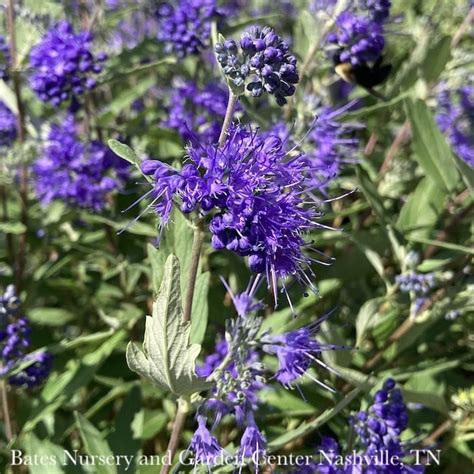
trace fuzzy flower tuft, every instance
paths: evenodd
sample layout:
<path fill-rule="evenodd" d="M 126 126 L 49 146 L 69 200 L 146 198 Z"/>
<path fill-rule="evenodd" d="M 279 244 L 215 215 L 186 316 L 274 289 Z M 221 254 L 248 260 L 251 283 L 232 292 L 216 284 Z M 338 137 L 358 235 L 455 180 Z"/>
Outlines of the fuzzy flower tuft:
<path fill-rule="evenodd" d="M 105 207 L 107 194 L 116 189 L 120 189 L 128 175 L 129 166 L 125 161 L 119 158 L 102 143 L 95 141 L 85 144 L 78 140 L 74 118 L 69 114 L 60 125 L 53 125 L 49 134 L 47 143 L 43 151 L 43 155 L 35 163 L 33 168 L 36 178 L 36 192 L 39 199 L 44 205 L 54 200 L 63 200 L 72 205 L 99 211 Z"/>
<path fill-rule="evenodd" d="M 105 54 L 94 55 L 91 50 L 92 37 L 89 32 L 75 33 L 72 25 L 66 21 L 61 21 L 49 30 L 40 42 L 30 52 L 30 63 L 33 70 L 30 80 L 31 88 L 43 102 L 48 102 L 57 107 L 63 102 L 74 99 L 95 87 L 96 83 L 94 76 L 103 70 L 101 64 L 106 58 Z"/>
<path fill-rule="evenodd" d="M 300 154 L 288 157 L 280 139 L 274 136 L 261 136 L 257 133 L 241 126 L 234 126 L 230 130 L 224 146 L 193 144 L 188 148 L 188 160 L 181 170 L 177 170 L 159 161 L 149 160 L 142 162 L 142 172 L 154 178 L 152 193 L 155 198 L 152 203 L 161 219 L 162 226 L 168 222 L 175 198 L 179 196 L 181 211 L 187 213 L 198 211 L 203 215 L 211 213 L 209 228 L 212 236 L 212 245 L 217 250 L 226 249 L 246 258 L 252 271 L 266 276 L 269 283 L 277 293 L 277 280 L 292 276 L 306 285 L 312 285 L 309 275 L 313 259 L 304 252 L 308 247 L 304 234 L 319 227 L 316 218 L 320 215 L 313 205 L 309 207 L 303 196 L 306 190 L 306 158 Z"/>

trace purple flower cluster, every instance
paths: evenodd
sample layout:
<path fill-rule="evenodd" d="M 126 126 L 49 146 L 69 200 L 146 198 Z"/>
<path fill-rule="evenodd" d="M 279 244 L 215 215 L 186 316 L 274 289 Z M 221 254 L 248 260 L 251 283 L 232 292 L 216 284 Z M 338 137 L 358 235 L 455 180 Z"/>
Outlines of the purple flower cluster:
<path fill-rule="evenodd" d="M 40 42 L 31 50 L 30 61 L 33 71 L 30 80 L 30 85 L 33 90 L 42 101 L 50 103 L 54 106 L 59 106 L 62 102 L 74 99 L 96 86 L 96 80 L 92 77 L 102 70 L 102 63 L 106 58 L 105 54 L 94 55 L 91 50 L 92 35 L 88 32 L 75 33 L 72 25 L 66 21 L 61 21 L 49 30 Z"/>
<path fill-rule="evenodd" d="M 210 432 L 206 425 L 207 419 L 203 416 L 198 416 L 198 427 L 191 440 L 189 448 L 194 452 L 194 462 L 198 465 L 212 466 L 216 464 L 216 459 L 223 451 L 217 439 Z"/>
<path fill-rule="evenodd" d="M 226 249 L 248 258 L 249 265 L 252 271 L 266 275 L 268 282 L 276 289 L 277 279 L 293 276 L 306 285 L 313 285 L 305 272 L 311 272 L 310 266 L 313 260 L 302 251 L 308 247 L 303 235 L 319 226 L 315 219 L 319 216 L 314 207 L 306 207 L 304 195 L 306 188 L 306 162 L 303 155 L 297 154 L 289 158 L 282 146 L 281 140 L 273 136 L 262 137 L 255 132 L 241 126 L 234 126 L 230 130 L 224 146 L 195 144 L 188 148 L 189 159 L 180 171 L 156 160 L 143 161 L 142 170 L 144 174 L 153 176 L 153 203 L 163 226 L 169 220 L 174 198 L 179 197 L 181 201 L 181 210 L 186 213 L 197 210 L 204 214 L 213 212 L 209 226 L 212 236 L 212 245 L 217 250 Z"/>
<path fill-rule="evenodd" d="M 25 354 L 26 350 L 31 346 L 31 328 L 26 317 L 19 316 L 19 311 L 20 303 L 16 295 L 14 286 L 10 285 L 2 296 L 0 296 L 0 356 L 1 360 L 0 369 L 0 375 L 5 374 L 20 364 L 29 362 L 29 365 L 17 373 L 9 377 L 8 382 L 13 385 L 22 386 L 31 388 L 39 385 L 50 373 L 52 366 L 52 358 L 51 354 L 44 352 L 33 354 Z"/>
<path fill-rule="evenodd" d="M 225 115 L 228 98 L 228 91 L 215 83 L 208 83 L 202 90 L 195 82 L 189 81 L 173 89 L 170 99 L 170 104 L 168 108 L 168 116 L 163 125 L 178 131 L 184 141 L 187 142 L 193 139 L 198 140 L 202 143 L 216 143 L 218 140 L 223 119 Z"/>
<path fill-rule="evenodd" d="M 362 10 L 366 10 L 368 14 L 370 19 L 377 23 L 381 23 L 385 21 L 390 17 L 391 0 L 362 0 L 359 5 Z"/>
<path fill-rule="evenodd" d="M 8 80 L 8 69 L 10 65 L 10 56 L 9 47 L 7 42 L 4 36 L 0 35 L 0 79 L 5 81 Z"/>
<path fill-rule="evenodd" d="M 101 142 L 95 141 L 85 144 L 78 140 L 74 117 L 68 114 L 61 125 L 53 125 L 49 134 L 47 143 L 43 151 L 43 155 L 34 163 L 33 170 L 36 176 L 36 193 L 40 201 L 45 204 L 57 199 L 65 201 L 72 205 L 99 211 L 105 207 L 107 194 L 115 189 L 120 189 L 128 176 L 129 163 L 120 159 Z"/>
<path fill-rule="evenodd" d="M 308 168 L 311 181 L 310 188 L 324 189 L 333 179 L 339 175 L 344 164 L 349 163 L 357 163 L 356 159 L 351 157 L 357 150 L 359 146 L 359 140 L 354 137 L 354 132 L 359 127 L 357 124 L 338 121 L 338 118 L 353 104 L 351 103 L 346 106 L 336 109 L 326 106 L 320 107 L 316 112 L 316 120 L 310 132 L 307 137 L 308 150 L 306 154 L 309 166 Z"/>
<path fill-rule="evenodd" d="M 423 274 L 412 271 L 405 274 L 397 275 L 395 278 L 395 282 L 400 285 L 400 290 L 406 293 L 410 292 L 414 292 L 418 296 L 424 296 L 428 294 L 431 290 L 435 284 L 435 277 L 433 273 L 429 273 Z"/>
<path fill-rule="evenodd" d="M 285 333 L 278 335 L 265 335 L 261 340 L 264 352 L 275 355 L 278 359 L 279 367 L 274 377 L 284 386 L 288 388 L 293 388 L 293 384 L 301 379 L 303 376 L 308 375 L 308 370 L 314 363 L 330 371 L 335 372 L 319 358 L 323 351 L 341 349 L 345 347 L 320 342 L 315 337 L 319 331 L 322 323 L 326 320 L 329 315 L 326 315 L 321 318 L 310 325 Z M 311 377 L 312 380 L 327 390 L 333 391 L 331 388 L 316 378 Z"/>
<path fill-rule="evenodd" d="M 9 147 L 13 142 L 16 138 L 17 134 L 17 124 L 16 117 L 4 103 L 0 100 L 0 147 Z"/>
<path fill-rule="evenodd" d="M 246 87 L 254 97 L 259 97 L 265 92 L 274 95 L 278 105 L 282 106 L 287 102 L 286 97 L 292 96 L 295 92 L 295 86 L 299 81 L 296 57 L 289 52 L 289 44 L 284 41 L 269 27 L 260 28 L 254 27 L 242 35 L 240 42 L 241 54 L 239 54 L 239 48 L 234 40 L 228 40 L 223 43 L 217 43 L 215 47 L 218 61 L 226 75 L 237 86 L 242 86 L 249 77 Z"/>
<path fill-rule="evenodd" d="M 357 455 L 343 456 L 348 464 L 342 466 L 332 462 L 340 453 L 340 448 L 336 440 L 329 437 L 324 437 L 317 451 L 325 454 L 312 472 L 324 474 L 348 474 L 356 472 L 361 472 L 373 474 L 418 474 L 424 472 L 424 467 L 411 465 L 407 458 L 408 454 L 400 439 L 401 435 L 408 425 L 408 413 L 400 390 L 395 387 L 395 382 L 391 379 L 387 379 L 384 383 L 383 388 L 376 393 L 372 405 L 365 411 L 361 411 L 349 420 L 354 428 L 356 434 L 355 445 L 358 449 Z M 389 463 L 394 456 L 403 461 L 399 463 Z M 355 456 L 357 456 L 358 462 L 355 462 Z"/>
<path fill-rule="evenodd" d="M 217 16 L 217 9 L 216 0 L 179 0 L 176 2 L 165 2 L 159 7 L 158 14 L 160 26 L 157 38 L 165 43 L 165 49 L 167 53 L 175 53 L 179 58 L 183 58 L 189 55 L 196 55 L 208 45 L 211 31 L 211 26 L 212 20 Z"/>
<path fill-rule="evenodd" d="M 474 167 L 474 86 L 472 80 L 456 91 L 449 90 L 446 86 L 442 86 L 438 98 L 438 112 L 436 118 L 438 124 L 441 130 L 446 134 L 453 149 L 458 156 L 471 167 Z"/>
<path fill-rule="evenodd" d="M 355 66 L 360 66 L 371 62 L 375 62 L 381 55 L 385 45 L 384 32 L 382 24 L 372 20 L 368 17 L 355 15 L 349 11 L 345 11 L 336 17 L 336 23 L 337 31 L 329 33 L 326 38 L 329 44 L 335 47 L 336 51 L 333 55 L 335 64 L 345 63 L 349 63 Z"/>

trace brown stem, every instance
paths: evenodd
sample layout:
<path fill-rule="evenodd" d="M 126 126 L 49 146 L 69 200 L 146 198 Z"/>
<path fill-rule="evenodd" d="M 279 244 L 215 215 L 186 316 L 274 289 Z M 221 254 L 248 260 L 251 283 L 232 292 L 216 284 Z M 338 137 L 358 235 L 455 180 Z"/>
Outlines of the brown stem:
<path fill-rule="evenodd" d="M 229 87 L 229 95 L 227 107 L 222 127 L 219 137 L 218 142 L 219 149 L 224 145 L 227 136 L 227 132 L 229 128 L 232 121 L 233 116 L 238 97 L 234 94 Z"/>
<path fill-rule="evenodd" d="M 428 437 L 423 440 L 423 445 L 427 447 L 428 447 L 434 444 L 438 438 L 451 429 L 451 419 L 450 421 L 449 419 L 445 421 L 434 430 Z"/>
<path fill-rule="evenodd" d="M 387 153 L 384 161 L 380 169 L 379 174 L 383 175 L 388 169 L 399 149 L 409 138 L 411 133 L 411 129 L 410 124 L 408 120 L 406 120 L 399 130 L 392 143 Z"/>
<path fill-rule="evenodd" d="M 11 233 L 6 232 L 6 240 L 8 256 L 8 260 L 12 268 L 14 268 L 15 262 L 15 256 L 13 236 Z M 0 186 L 0 196 L 2 203 L 2 218 L 3 222 L 8 222 L 9 218 L 6 188 L 4 186 Z"/>
<path fill-rule="evenodd" d="M 12 64 L 11 69 L 12 81 L 18 109 L 17 120 L 18 141 L 21 145 L 25 142 L 26 136 L 24 105 L 21 92 L 21 80 L 18 59 L 16 41 L 14 0 L 8 0 L 7 9 L 7 25 L 10 43 L 10 55 Z M 27 241 L 28 213 L 28 168 L 26 163 L 22 163 L 20 177 L 20 184 L 19 188 L 21 205 L 21 221 L 25 228 L 25 232 L 20 235 L 15 270 L 17 292 L 20 292 L 23 281 L 23 276 L 25 264 L 26 245 Z"/>
<path fill-rule="evenodd" d="M 169 441 L 167 449 L 166 454 L 169 459 L 169 464 L 167 463 L 164 464 L 161 470 L 161 474 L 167 474 L 171 471 L 172 463 L 173 459 L 176 453 L 187 416 L 189 410 L 188 403 L 180 399 L 178 402 L 178 407 L 173 426 L 171 436 Z"/>

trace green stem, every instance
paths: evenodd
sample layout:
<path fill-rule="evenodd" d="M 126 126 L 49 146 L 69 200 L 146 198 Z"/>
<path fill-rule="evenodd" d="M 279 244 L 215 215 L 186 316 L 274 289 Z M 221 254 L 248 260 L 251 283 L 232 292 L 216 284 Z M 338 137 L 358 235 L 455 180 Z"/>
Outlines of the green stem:
<path fill-rule="evenodd" d="M 191 261 L 189 270 L 187 291 L 184 303 L 184 307 L 183 320 L 186 322 L 191 320 L 193 299 L 195 290 L 197 276 L 203 241 L 203 235 L 202 224 L 198 223 L 194 228 L 193 244 L 192 245 Z"/>
<path fill-rule="evenodd" d="M 230 127 L 234 113 L 234 111 L 237 101 L 238 97 L 234 94 L 229 87 L 229 97 L 226 112 L 223 123 L 218 142 L 219 149 L 224 145 L 229 127 Z"/>
<path fill-rule="evenodd" d="M 0 380 L 0 393 L 2 405 L 2 408 L 4 424 L 5 433 L 9 443 L 13 440 L 13 434 L 12 423 L 10 418 L 10 414 L 6 384 L 4 380 Z"/>

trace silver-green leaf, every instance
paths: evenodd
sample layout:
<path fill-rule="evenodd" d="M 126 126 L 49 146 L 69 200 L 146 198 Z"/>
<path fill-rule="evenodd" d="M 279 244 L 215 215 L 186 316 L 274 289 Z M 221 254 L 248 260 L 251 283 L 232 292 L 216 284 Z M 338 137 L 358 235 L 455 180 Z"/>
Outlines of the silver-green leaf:
<path fill-rule="evenodd" d="M 163 278 L 158 296 L 153 306 L 153 316 L 147 316 L 143 348 L 132 342 L 128 344 L 126 355 L 128 365 L 131 370 L 141 375 L 157 386 L 180 397 L 186 397 L 192 394 L 209 388 L 210 384 L 195 375 L 195 361 L 200 351 L 200 344 L 190 344 L 190 322 L 183 322 L 183 316 L 180 285 L 180 273 L 179 262 L 176 256 L 170 255 L 166 261 Z"/>

